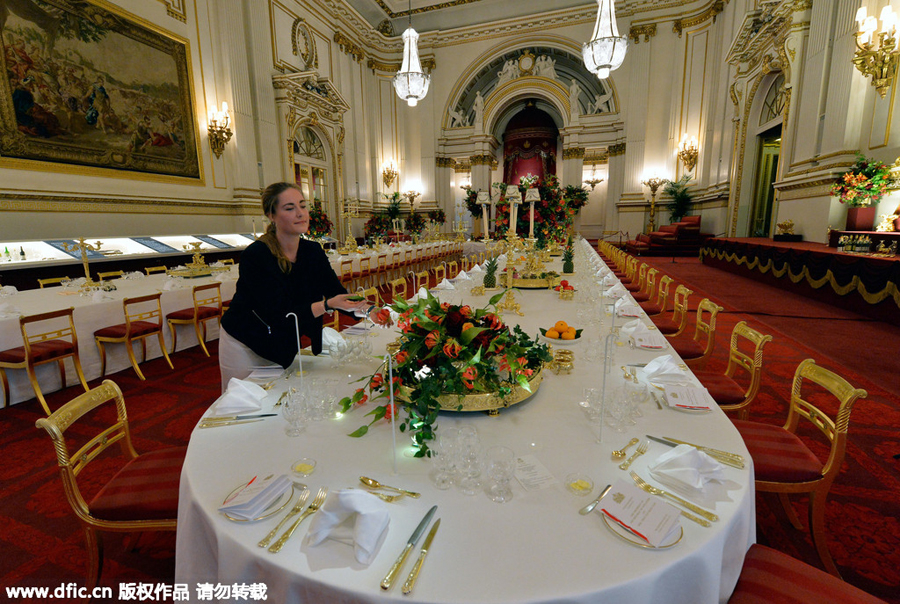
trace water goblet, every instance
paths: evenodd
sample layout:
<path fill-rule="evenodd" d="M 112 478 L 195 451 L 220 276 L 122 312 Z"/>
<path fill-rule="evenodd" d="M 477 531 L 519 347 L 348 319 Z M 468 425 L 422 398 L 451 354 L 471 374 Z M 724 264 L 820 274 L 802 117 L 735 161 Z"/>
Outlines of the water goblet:
<path fill-rule="evenodd" d="M 481 486 L 480 477 L 482 469 L 482 451 L 480 439 L 474 426 L 465 426 L 459 429 L 459 465 L 463 477 L 459 483 L 460 490 L 466 495 L 475 495 Z"/>
<path fill-rule="evenodd" d="M 288 424 L 285 428 L 285 432 L 287 436 L 292 437 L 299 436 L 305 429 L 309 419 L 308 400 L 308 389 L 304 387 L 301 389 L 292 388 L 285 397 L 282 403 L 282 415 Z"/>
<path fill-rule="evenodd" d="M 458 430 L 451 428 L 443 428 L 435 443 L 431 448 L 433 469 L 430 474 L 431 480 L 438 489 L 445 490 L 450 488 L 454 482 L 454 475 L 456 471 L 457 463 L 458 439 Z"/>
<path fill-rule="evenodd" d="M 514 473 L 515 465 L 515 456 L 513 450 L 504 446 L 496 446 L 489 448 L 486 454 L 487 470 L 488 476 L 493 483 L 489 489 L 489 493 L 491 500 L 497 503 L 504 503 L 510 501 L 514 495 L 509 485 Z"/>

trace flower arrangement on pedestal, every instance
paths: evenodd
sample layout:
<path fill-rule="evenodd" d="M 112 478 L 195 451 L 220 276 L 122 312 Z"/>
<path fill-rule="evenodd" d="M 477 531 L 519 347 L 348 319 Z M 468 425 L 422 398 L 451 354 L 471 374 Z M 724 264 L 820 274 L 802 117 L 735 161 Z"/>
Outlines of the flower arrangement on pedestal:
<path fill-rule="evenodd" d="M 467 185 L 464 189 L 466 195 L 464 202 L 467 209 L 472 216 L 479 219 L 482 217 L 482 206 L 477 201 L 477 191 Z"/>
<path fill-rule="evenodd" d="M 578 208 L 571 206 L 559 186 L 558 178 L 551 174 L 542 181 L 536 179 L 532 186 L 539 189 L 541 202 L 535 204 L 535 238 L 543 245 L 547 242 L 564 243 L 568 234 L 568 229 L 573 223 Z M 500 192 L 496 215 L 496 228 L 499 236 L 503 238 L 510 227 L 509 205 L 506 201 L 506 192 L 508 187 L 507 183 L 494 183 Z M 529 229 L 529 204 L 521 204 L 518 214 L 516 232 L 528 234 Z M 520 192 L 524 198 L 527 187 L 519 185 Z"/>
<path fill-rule="evenodd" d="M 364 238 L 369 239 L 377 237 L 386 237 L 392 228 L 392 222 L 387 212 L 376 212 L 368 219 L 364 226 Z"/>
<path fill-rule="evenodd" d="M 327 215 L 322 208 L 320 201 L 315 200 L 309 210 L 309 223 L 308 236 L 315 238 L 324 237 L 332 231 L 333 225 Z"/>
<path fill-rule="evenodd" d="M 435 423 L 442 406 L 438 398 L 448 395 L 462 397 L 476 393 L 494 393 L 503 399 L 521 387 L 530 392 L 529 378 L 552 359 L 548 346 L 537 343 L 517 326 L 510 330 L 496 311 L 495 305 L 504 294 L 492 297 L 487 307 L 480 309 L 443 303 L 431 295 L 412 304 L 399 300 L 390 306 L 401 315 L 397 324 L 402 331 L 399 350 L 394 357 L 393 383 L 396 404 L 406 413 L 399 422 L 401 431 L 409 431 L 417 448 L 416 457 L 429 456 L 428 443 L 435 438 Z M 371 421 L 349 435 L 359 437 L 365 435 L 372 424 L 383 419 L 389 419 L 398 410 L 390 406 L 387 369 L 384 365 L 378 372 L 366 379 L 363 387 L 341 401 L 344 412 L 367 402 L 370 395 L 382 403 L 366 414 L 373 417 Z"/>
<path fill-rule="evenodd" d="M 446 221 L 446 215 L 443 209 L 437 209 L 435 210 L 430 210 L 427 215 L 429 220 L 437 224 L 444 224 Z"/>
<path fill-rule="evenodd" d="M 588 203 L 588 191 L 582 187 L 578 187 L 571 185 L 567 185 L 563 191 L 563 197 L 568 207 L 576 211 L 576 213 Z"/>
<path fill-rule="evenodd" d="M 406 230 L 412 235 L 418 236 L 425 229 L 425 220 L 424 215 L 411 211 L 405 221 Z"/>
<path fill-rule="evenodd" d="M 833 185 L 831 193 L 843 203 L 851 207 L 867 207 L 878 203 L 887 192 L 887 188 L 892 180 L 890 167 L 882 162 L 867 158 L 859 154 L 853 167 L 841 176 L 838 182 Z"/>

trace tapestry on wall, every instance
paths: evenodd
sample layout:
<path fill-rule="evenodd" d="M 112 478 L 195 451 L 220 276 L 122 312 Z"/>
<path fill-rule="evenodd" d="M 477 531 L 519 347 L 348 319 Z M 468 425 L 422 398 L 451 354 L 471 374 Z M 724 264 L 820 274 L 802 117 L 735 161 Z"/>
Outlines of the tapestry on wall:
<path fill-rule="evenodd" d="M 0 42 L 5 62 L 4 77 L 0 78 L 0 156 L 193 178 L 200 178 L 196 128 L 191 93 L 189 59 L 186 44 L 145 27 L 118 13 L 83 0 L 0 0 Z"/>

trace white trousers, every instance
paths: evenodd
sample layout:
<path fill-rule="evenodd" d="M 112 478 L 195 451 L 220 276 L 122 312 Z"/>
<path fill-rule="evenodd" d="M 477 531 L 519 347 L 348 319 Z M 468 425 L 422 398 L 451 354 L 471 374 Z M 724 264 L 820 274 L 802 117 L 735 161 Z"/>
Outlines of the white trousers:
<path fill-rule="evenodd" d="M 220 330 L 218 351 L 221 379 L 221 389 L 224 393 L 231 378 L 246 379 L 254 369 L 280 366 L 258 355 L 241 342 L 231 336 L 222 328 Z"/>

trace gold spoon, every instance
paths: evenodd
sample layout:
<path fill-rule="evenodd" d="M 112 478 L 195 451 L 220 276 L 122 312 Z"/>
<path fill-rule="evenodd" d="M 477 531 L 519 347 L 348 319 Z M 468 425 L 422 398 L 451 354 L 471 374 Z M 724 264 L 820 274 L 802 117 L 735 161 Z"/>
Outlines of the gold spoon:
<path fill-rule="evenodd" d="M 620 450 L 616 450 L 612 451 L 613 457 L 617 459 L 621 459 L 625 458 L 627 448 L 639 442 L 639 438 L 633 438 Z"/>
<path fill-rule="evenodd" d="M 407 490 L 385 485 L 373 479 L 364 476 L 360 476 L 360 481 L 365 485 L 371 488 L 377 489 L 381 488 L 396 491 L 414 498 L 420 497 L 420 493 L 413 492 Z"/>

